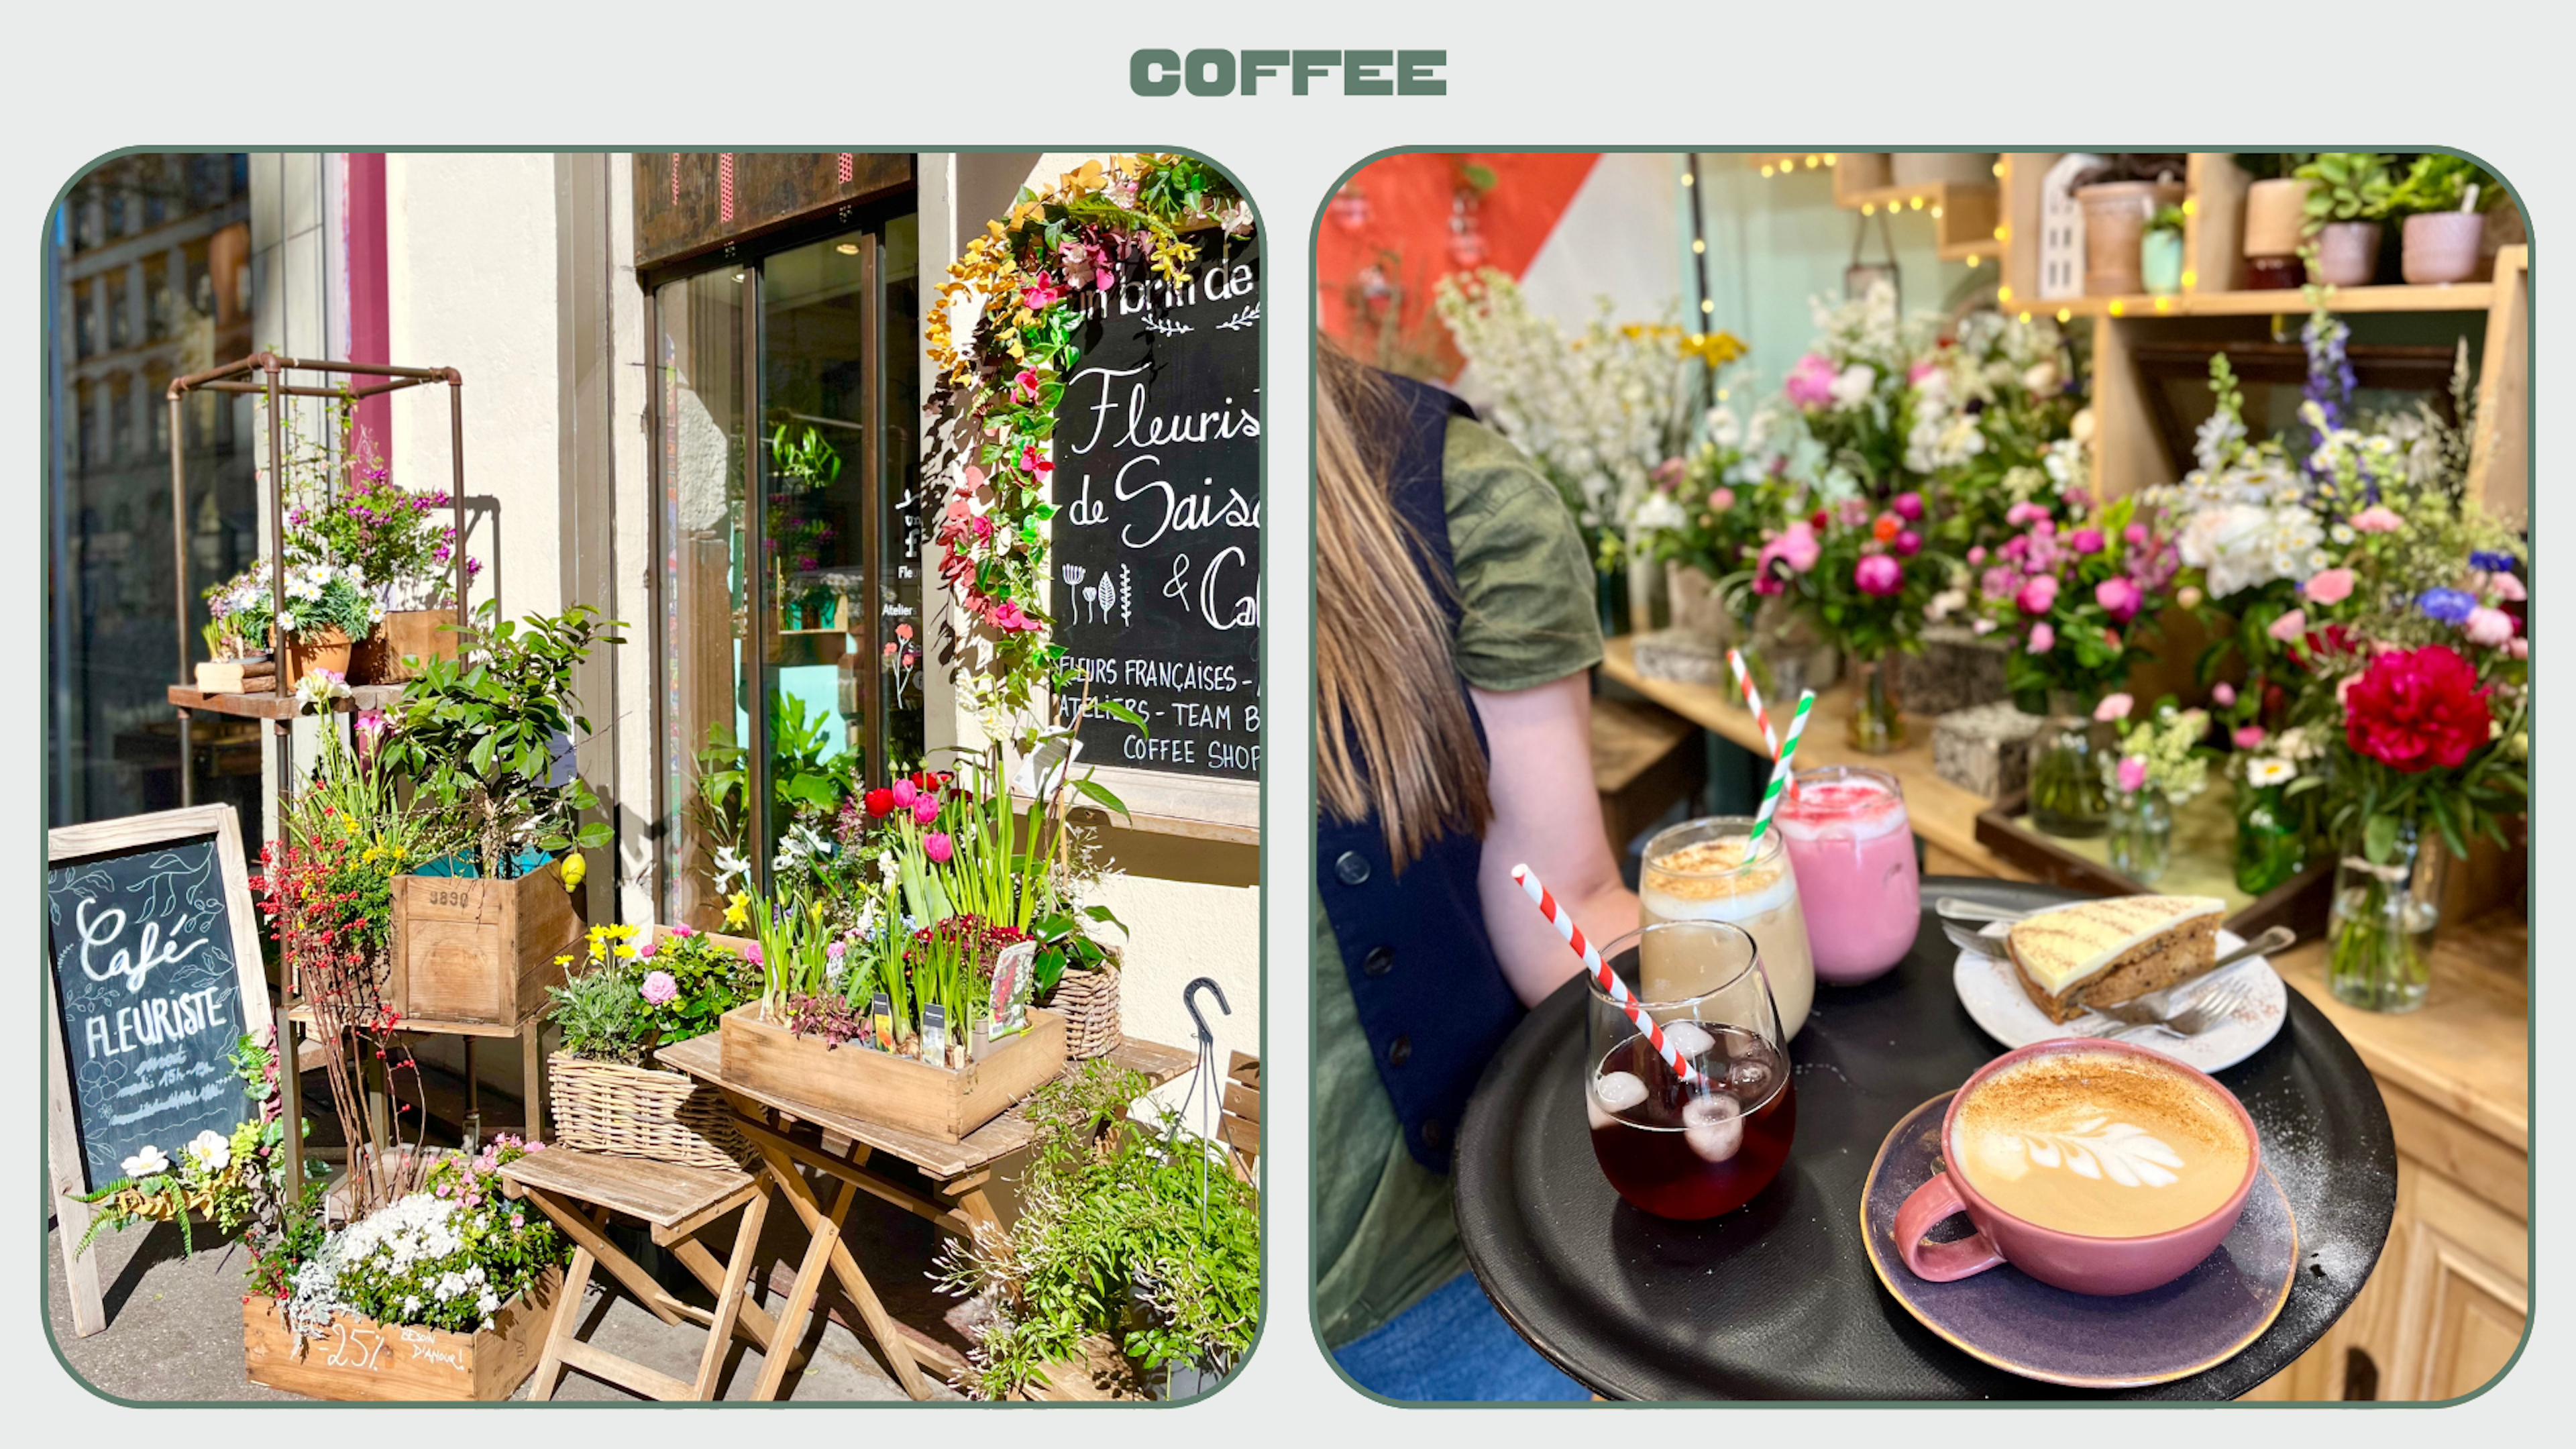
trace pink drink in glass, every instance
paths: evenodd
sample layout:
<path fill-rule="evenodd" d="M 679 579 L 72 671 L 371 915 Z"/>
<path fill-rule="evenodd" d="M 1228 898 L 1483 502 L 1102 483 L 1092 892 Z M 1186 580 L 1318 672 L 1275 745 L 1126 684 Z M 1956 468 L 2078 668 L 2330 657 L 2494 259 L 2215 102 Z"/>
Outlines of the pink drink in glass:
<path fill-rule="evenodd" d="M 1816 978 L 1832 984 L 1855 984 L 1879 976 L 1901 961 L 1914 942 L 1920 922 L 1920 882 L 1910 824 L 1899 782 L 1884 772 L 1850 765 L 1797 771 L 1795 797 L 1782 801 L 1777 820 L 1805 907 Z"/>

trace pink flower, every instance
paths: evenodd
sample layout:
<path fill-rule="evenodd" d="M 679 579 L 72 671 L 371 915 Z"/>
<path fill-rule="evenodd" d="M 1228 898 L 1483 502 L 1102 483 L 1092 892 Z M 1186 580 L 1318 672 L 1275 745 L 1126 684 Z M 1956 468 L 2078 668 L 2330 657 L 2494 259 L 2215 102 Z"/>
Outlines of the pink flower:
<path fill-rule="evenodd" d="M 670 928 L 670 932 L 674 937 L 685 938 L 698 934 L 695 929 L 685 924 L 681 924 Z"/>
<path fill-rule="evenodd" d="M 2123 531 L 2123 538 L 2129 544 L 2135 546 L 2144 546 L 2149 542 L 2150 534 L 2144 524 L 2131 523 Z"/>
<path fill-rule="evenodd" d="M 640 943 L 636 949 L 636 960 L 650 960 L 658 950 L 658 940 L 648 938 Z"/>
<path fill-rule="evenodd" d="M 898 778 L 889 789 L 894 806 L 909 809 L 914 803 L 920 793 L 908 778 Z"/>
<path fill-rule="evenodd" d="M 2015 503 L 2007 510 L 2006 523 L 2011 526 L 2018 527 L 2028 524 L 2049 521 L 2046 509 L 2038 504 L 2024 501 Z"/>
<path fill-rule="evenodd" d="M 2337 567 L 2321 571 L 2307 580 L 2302 590 L 2306 598 L 2321 605 L 2330 606 L 2341 602 L 2350 596 L 2355 584 L 2355 575 L 2350 568 Z"/>
<path fill-rule="evenodd" d="M 946 863 L 953 857 L 953 843 L 950 835 L 944 832 L 932 832 L 923 836 L 922 847 L 925 855 L 934 863 Z"/>
<path fill-rule="evenodd" d="M 1650 476 L 1655 483 L 1668 490 L 1678 485 L 1685 474 L 1685 463 L 1680 457 L 1670 457 L 1655 467 Z"/>
<path fill-rule="evenodd" d="M 1711 491 L 1707 499 L 1708 506 L 1712 511 L 1723 512 L 1732 508 L 1736 500 L 1734 492 L 1729 487 L 1721 486 Z"/>
<path fill-rule="evenodd" d="M 2490 648 L 2501 647 L 2515 638 L 2516 619 L 2502 610 L 2482 606 L 2472 610 L 2463 623 L 2464 634 L 2471 643 Z"/>
<path fill-rule="evenodd" d="M 2239 750 L 2251 750 L 2260 746 L 2266 738 L 2266 732 L 2261 726 L 2249 723 L 2235 730 L 2230 738 Z"/>
<path fill-rule="evenodd" d="M 1054 464 L 1042 455 L 1034 444 L 1024 445 L 1021 467 L 1036 476 L 1042 483 L 1052 473 Z"/>
<path fill-rule="evenodd" d="M 1814 352 L 1801 357 L 1792 367 L 1783 384 L 1783 392 L 1789 401 L 1801 407 L 1815 407 L 1827 405 L 1832 401 L 1836 370 L 1830 361 Z"/>
<path fill-rule="evenodd" d="M 2237 701 L 2237 692 L 2231 684 L 2222 681 L 2213 686 L 2211 693 L 2212 701 L 2222 708 L 2232 707 Z"/>
<path fill-rule="evenodd" d="M 2525 602 L 2528 596 L 2524 585 L 2514 574 L 2498 572 L 2488 576 L 2488 584 L 2497 600 L 2504 602 Z"/>
<path fill-rule="evenodd" d="M 1911 557 L 1920 551 L 1924 543 L 1922 535 L 1910 528 L 1899 533 L 1893 543 L 1894 550 L 1899 556 Z"/>
<path fill-rule="evenodd" d="M 2044 615 L 2053 608 L 2059 589 L 2059 581 L 2052 575 L 2039 575 L 2027 579 L 2018 593 L 2015 603 L 2023 613 L 2031 615 Z"/>
<path fill-rule="evenodd" d="M 936 820 L 940 808 L 936 799 L 925 794 L 916 800 L 912 807 L 912 815 L 918 824 L 927 825 Z"/>
<path fill-rule="evenodd" d="M 2077 530 L 2073 536 L 2073 548 L 2080 555 L 2091 555 L 2101 552 L 2106 546 L 2106 539 L 2100 530 L 2088 526 Z"/>
<path fill-rule="evenodd" d="M 1925 504 L 1919 492 L 1909 490 L 1896 495 L 1891 501 L 1891 507 L 1899 517 L 1908 522 L 1918 522 L 1925 516 Z"/>
<path fill-rule="evenodd" d="M 1041 274 L 1034 285 L 1022 288 L 1020 294 L 1021 305 L 1034 310 L 1041 310 L 1064 298 L 1067 292 L 1056 280 Z"/>
<path fill-rule="evenodd" d="M 2516 660 L 2525 660 L 2528 656 L 2528 639 L 2517 636 L 2508 642 L 2507 651 L 2510 657 Z"/>
<path fill-rule="evenodd" d="M 644 1000 L 656 1006 L 667 1004 L 676 998 L 678 991 L 676 979 L 671 973 L 659 970 L 648 972 L 642 981 L 641 992 Z"/>
<path fill-rule="evenodd" d="M 2112 577 L 2097 584 L 2094 593 L 2096 603 L 2117 623 L 2126 624 L 2137 614 L 2144 602 L 2144 593 L 2137 583 L 2125 577 Z"/>
<path fill-rule="evenodd" d="M 764 954 L 756 941 L 747 945 L 743 952 L 743 959 L 753 966 L 765 966 Z"/>
<path fill-rule="evenodd" d="M 2055 640 L 2055 634 L 2052 626 L 2045 620 L 2033 626 L 2026 645 L 2027 652 L 2033 654 L 2044 654 L 2052 650 Z"/>
<path fill-rule="evenodd" d="M 2287 644 L 2297 644 L 2303 641 L 2309 629 L 2303 610 L 2293 609 L 2276 618 L 2268 627 L 2266 632 L 2275 640 Z"/>
<path fill-rule="evenodd" d="M 1790 571 L 1803 574 L 1812 569 L 1820 556 L 1821 546 L 1808 522 L 1800 520 L 1789 524 L 1782 533 L 1765 543 L 1757 559 L 1757 578 L 1772 575 L 1771 564 L 1776 560 L 1787 565 Z"/>
<path fill-rule="evenodd" d="M 2093 717 L 2097 722 L 2110 723 L 2127 718 L 2134 708 L 2134 699 L 2132 695 L 2122 692 L 2106 696 L 2096 707 Z"/>
<path fill-rule="evenodd" d="M 1977 545 L 1971 547 L 1966 556 L 1968 563 L 1973 566 L 1980 566 L 1984 564 L 1988 556 L 1988 552 L 1984 545 Z"/>
<path fill-rule="evenodd" d="M 1887 554 L 1870 554 L 1859 558 L 1852 577 L 1855 585 L 1862 593 L 1878 597 L 1893 596 L 1901 591 L 1904 583 L 1902 564 Z"/>
<path fill-rule="evenodd" d="M 2393 533 L 2403 527 L 2403 519 L 2386 505 L 2374 505 L 2351 517 L 2349 523 L 2359 532 L 2373 534 Z"/>
<path fill-rule="evenodd" d="M 2142 756 L 2130 755 L 2122 758 L 2117 765 L 2118 786 L 2121 791 L 2133 794 L 2142 789 L 2146 781 L 2146 762 Z"/>
<path fill-rule="evenodd" d="M 1036 402 L 1038 396 L 1039 380 L 1038 375 L 1032 369 L 1023 369 L 1015 375 L 1014 384 L 1017 400 L 1024 403 Z"/>
<path fill-rule="evenodd" d="M 1940 371 L 1940 362 L 1931 358 L 1926 358 L 1916 362 L 1909 367 L 1907 376 L 1909 384 L 1919 385 L 1927 378 Z"/>
<path fill-rule="evenodd" d="M 1042 626 L 1015 602 L 1004 602 L 987 616 L 987 621 L 995 628 L 1006 634 L 1016 632 L 1038 632 Z"/>

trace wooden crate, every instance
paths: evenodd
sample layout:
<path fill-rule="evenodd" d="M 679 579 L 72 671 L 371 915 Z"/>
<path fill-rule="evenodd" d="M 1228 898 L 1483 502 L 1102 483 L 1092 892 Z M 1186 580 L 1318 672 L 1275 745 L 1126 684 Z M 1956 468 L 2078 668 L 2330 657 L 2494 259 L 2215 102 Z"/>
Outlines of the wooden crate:
<path fill-rule="evenodd" d="M 286 1325 L 274 1298 L 250 1296 L 242 1304 L 246 1376 L 253 1383 L 314 1398 L 339 1401 L 498 1401 L 510 1397 L 538 1363 L 561 1282 L 561 1269 L 549 1267 L 533 1287 L 494 1313 L 494 1327 L 469 1334 L 409 1326 L 390 1326 L 347 1315 L 335 1315 L 328 1334 L 302 1341 Z"/>
<path fill-rule="evenodd" d="M 479 1023 L 514 1029 L 545 1008 L 547 987 L 562 983 L 565 971 L 555 958 L 575 951 L 586 926 L 586 897 L 564 890 L 558 862 L 515 880 L 405 875 L 393 880 L 393 964 L 388 996 L 395 1010 L 406 1017 L 432 1021 Z"/>
<path fill-rule="evenodd" d="M 1053 1011 L 1031 1008 L 1028 1030 L 955 1072 L 858 1046 L 830 1047 L 822 1037 L 794 1035 L 781 1024 L 761 1020 L 758 1002 L 735 1008 L 721 1019 L 720 1044 L 723 1074 L 729 1085 L 957 1143 L 1059 1073 L 1066 1063 L 1064 1018 Z"/>

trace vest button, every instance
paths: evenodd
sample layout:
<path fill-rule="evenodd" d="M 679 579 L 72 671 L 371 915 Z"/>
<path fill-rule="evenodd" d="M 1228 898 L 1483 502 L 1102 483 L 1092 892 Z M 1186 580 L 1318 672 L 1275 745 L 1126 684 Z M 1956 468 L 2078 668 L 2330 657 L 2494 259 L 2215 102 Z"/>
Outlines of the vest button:
<path fill-rule="evenodd" d="M 1364 974 L 1371 978 L 1383 977 L 1391 971 L 1395 954 L 1390 946 L 1381 945 L 1368 952 L 1364 958 L 1362 968 Z"/>
<path fill-rule="evenodd" d="M 1445 1127 L 1438 1118 L 1425 1118 L 1420 1127 L 1420 1135 L 1425 1146 L 1435 1150 L 1442 1148 L 1445 1142 Z"/>
<path fill-rule="evenodd" d="M 1388 1046 L 1388 1059 L 1391 1065 L 1402 1067 L 1408 1062 L 1412 1054 L 1412 1047 L 1409 1035 L 1398 1035 Z"/>
<path fill-rule="evenodd" d="M 1370 877 L 1372 869 L 1367 859 L 1354 851 L 1346 851 L 1337 858 L 1334 865 L 1335 874 L 1343 884 L 1355 887 L 1365 883 Z"/>

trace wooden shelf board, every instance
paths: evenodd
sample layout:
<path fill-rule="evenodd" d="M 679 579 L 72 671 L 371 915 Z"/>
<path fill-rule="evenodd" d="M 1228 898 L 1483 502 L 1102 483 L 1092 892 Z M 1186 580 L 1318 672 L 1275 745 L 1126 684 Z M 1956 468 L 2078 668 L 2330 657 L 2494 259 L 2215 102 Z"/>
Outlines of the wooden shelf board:
<path fill-rule="evenodd" d="M 206 693 L 186 684 L 167 686 L 167 697 L 172 706 L 193 712 L 254 719 L 289 720 L 303 714 L 305 706 L 291 693 L 281 697 L 265 691 L 245 693 Z M 403 685 L 353 685 L 351 696 L 334 702 L 334 709 L 341 712 L 389 707 L 402 697 Z"/>
<path fill-rule="evenodd" d="M 2222 292 L 2186 292 L 2164 297 L 2148 295 L 2046 299 L 2015 299 L 2006 310 L 2052 316 L 2063 310 L 2071 317 L 2118 315 L 2127 319 L 2178 316 L 2234 316 L 2303 315 L 2309 307 L 2301 291 L 2293 289 Z M 2337 289 L 2329 299 L 2330 309 L 2338 313 L 2458 312 L 2490 310 L 2493 297 L 2492 284 L 2475 282 L 2432 286 L 2392 286 Z"/>

